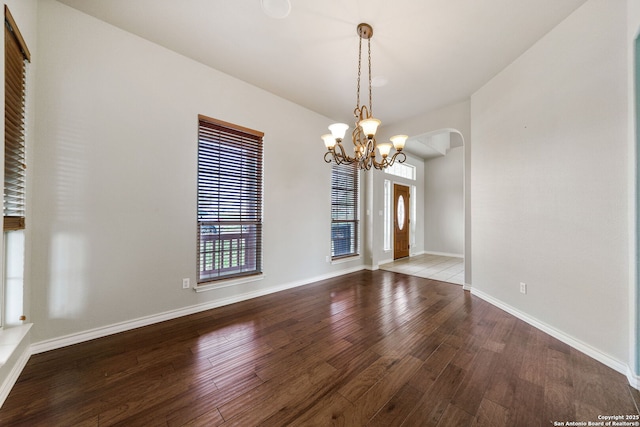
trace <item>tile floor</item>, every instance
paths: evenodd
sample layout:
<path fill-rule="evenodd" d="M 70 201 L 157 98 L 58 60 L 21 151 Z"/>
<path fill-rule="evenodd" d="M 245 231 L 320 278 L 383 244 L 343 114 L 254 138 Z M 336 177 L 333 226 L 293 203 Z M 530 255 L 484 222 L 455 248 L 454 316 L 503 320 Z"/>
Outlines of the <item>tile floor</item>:
<path fill-rule="evenodd" d="M 392 271 L 456 284 L 460 285 L 464 285 L 464 259 L 460 258 L 429 254 L 423 254 L 397 260 L 393 262 L 380 265 L 379 268 L 383 270 Z"/>

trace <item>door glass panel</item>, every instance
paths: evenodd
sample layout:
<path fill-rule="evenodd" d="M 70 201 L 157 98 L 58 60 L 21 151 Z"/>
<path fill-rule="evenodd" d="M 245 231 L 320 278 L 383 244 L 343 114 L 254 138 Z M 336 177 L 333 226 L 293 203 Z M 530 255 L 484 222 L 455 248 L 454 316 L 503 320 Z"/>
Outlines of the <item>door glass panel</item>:
<path fill-rule="evenodd" d="M 400 230 L 402 230 L 404 226 L 405 220 L 405 216 L 404 199 L 402 195 L 400 195 L 397 204 L 398 204 L 397 209 L 397 216 L 398 226 Z"/>

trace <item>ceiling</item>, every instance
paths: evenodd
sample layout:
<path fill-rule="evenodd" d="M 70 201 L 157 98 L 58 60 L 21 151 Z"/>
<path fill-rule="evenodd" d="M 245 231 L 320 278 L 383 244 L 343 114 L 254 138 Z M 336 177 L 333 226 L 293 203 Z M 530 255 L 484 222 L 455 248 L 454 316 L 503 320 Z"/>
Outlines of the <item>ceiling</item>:
<path fill-rule="evenodd" d="M 357 23 L 366 22 L 373 26 L 374 34 L 371 40 L 373 80 L 387 80 L 386 85 L 373 88 L 373 111 L 385 126 L 466 99 L 587 0 L 334 0 L 291 0 L 291 13 L 284 19 L 272 18 L 263 12 L 260 0 L 58 0 L 63 3 L 160 45 L 273 93 L 337 121 L 353 123 L 352 113 L 356 103 L 356 84 L 358 44 Z M 363 91 L 360 99 L 367 103 L 366 70 L 363 66 Z"/>

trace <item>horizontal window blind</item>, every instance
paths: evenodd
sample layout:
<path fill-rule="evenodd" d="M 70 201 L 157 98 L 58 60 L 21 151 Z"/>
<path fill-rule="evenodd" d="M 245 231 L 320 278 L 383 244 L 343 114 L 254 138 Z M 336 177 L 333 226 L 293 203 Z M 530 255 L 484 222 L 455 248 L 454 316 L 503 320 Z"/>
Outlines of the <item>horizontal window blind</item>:
<path fill-rule="evenodd" d="M 333 164 L 331 176 L 331 216 L 332 220 L 331 229 L 331 253 L 332 259 L 358 255 L 358 198 L 359 190 L 358 169 L 356 164 Z"/>
<path fill-rule="evenodd" d="M 238 276 L 257 274 L 261 272 L 262 241 L 262 187 L 263 165 L 263 137 L 262 133 L 201 116 L 199 116 L 198 171 L 198 257 L 199 283 Z"/>
<path fill-rule="evenodd" d="M 25 229 L 25 95 L 26 63 L 30 58 L 30 54 L 13 18 L 5 4 L 5 122 L 4 197 L 3 212 L 4 220 L 3 224 L 4 231 Z"/>

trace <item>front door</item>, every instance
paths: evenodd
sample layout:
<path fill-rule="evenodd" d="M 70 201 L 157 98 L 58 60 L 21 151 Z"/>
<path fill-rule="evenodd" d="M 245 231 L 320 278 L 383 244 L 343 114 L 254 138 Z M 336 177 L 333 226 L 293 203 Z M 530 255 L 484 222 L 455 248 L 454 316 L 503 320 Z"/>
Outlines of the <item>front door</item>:
<path fill-rule="evenodd" d="M 409 256 L 409 197 L 410 191 L 409 187 L 397 184 L 394 184 L 394 260 L 397 259 Z"/>

